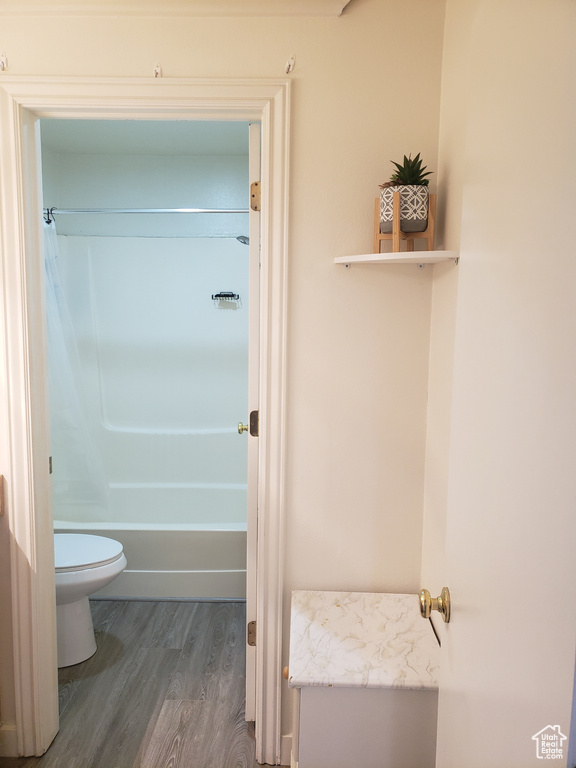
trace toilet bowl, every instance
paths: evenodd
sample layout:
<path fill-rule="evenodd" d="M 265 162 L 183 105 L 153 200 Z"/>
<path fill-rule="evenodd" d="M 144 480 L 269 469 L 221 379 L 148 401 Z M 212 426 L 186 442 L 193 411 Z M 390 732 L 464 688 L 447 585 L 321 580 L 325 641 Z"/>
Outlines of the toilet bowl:
<path fill-rule="evenodd" d="M 58 667 L 67 667 L 84 661 L 96 652 L 96 644 L 88 596 L 101 589 L 115 578 L 123 571 L 127 564 L 121 543 L 106 537 L 82 534 L 58 534 L 54 536 L 55 551 Z"/>

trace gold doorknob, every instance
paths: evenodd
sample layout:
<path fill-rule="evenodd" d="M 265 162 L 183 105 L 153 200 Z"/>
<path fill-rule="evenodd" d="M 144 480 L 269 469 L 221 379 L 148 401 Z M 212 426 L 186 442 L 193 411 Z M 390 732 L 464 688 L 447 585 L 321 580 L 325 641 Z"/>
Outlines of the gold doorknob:
<path fill-rule="evenodd" d="M 439 611 L 443 619 L 447 624 L 450 620 L 450 595 L 448 587 L 444 587 L 441 592 L 439 598 L 432 598 L 428 590 L 422 589 L 419 596 L 420 604 L 420 610 L 422 618 L 429 618 L 433 610 Z"/>
<path fill-rule="evenodd" d="M 247 432 L 249 428 L 249 426 L 241 423 L 240 421 L 238 424 L 238 433 L 241 435 L 243 432 Z"/>

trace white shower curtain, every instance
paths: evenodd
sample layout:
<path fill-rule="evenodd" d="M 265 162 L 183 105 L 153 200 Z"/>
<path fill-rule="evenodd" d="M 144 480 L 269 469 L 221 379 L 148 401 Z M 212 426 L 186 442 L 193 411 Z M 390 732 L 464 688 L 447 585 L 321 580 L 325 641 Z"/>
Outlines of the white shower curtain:
<path fill-rule="evenodd" d="M 44 243 L 45 251 L 47 339 L 51 448 L 53 459 L 53 502 L 54 518 L 58 520 L 90 522 L 109 520 L 109 492 L 103 463 L 90 431 L 85 400 L 85 391 L 76 337 L 59 270 L 59 246 L 54 222 L 44 225 Z"/>

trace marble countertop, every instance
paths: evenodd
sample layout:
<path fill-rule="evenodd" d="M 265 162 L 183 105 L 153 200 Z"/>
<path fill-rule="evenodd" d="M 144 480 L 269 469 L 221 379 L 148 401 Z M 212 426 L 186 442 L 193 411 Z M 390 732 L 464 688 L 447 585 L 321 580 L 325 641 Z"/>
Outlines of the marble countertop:
<path fill-rule="evenodd" d="M 372 687 L 386 688 L 438 689 L 438 671 L 440 659 L 440 649 L 429 621 L 420 616 L 418 595 L 411 594 L 306 591 L 294 591 L 292 595 L 290 638 L 289 687 L 318 686 Z"/>

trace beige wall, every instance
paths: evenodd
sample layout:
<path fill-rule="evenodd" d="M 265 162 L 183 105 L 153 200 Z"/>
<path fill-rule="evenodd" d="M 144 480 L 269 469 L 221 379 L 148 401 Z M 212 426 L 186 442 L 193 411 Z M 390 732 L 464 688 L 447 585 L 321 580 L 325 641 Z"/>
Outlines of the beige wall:
<path fill-rule="evenodd" d="M 287 421 L 286 551 L 286 601 L 292 588 L 412 591 L 419 589 L 422 527 L 422 506 L 431 277 L 431 268 L 356 266 L 348 271 L 331 263 L 334 256 L 371 251 L 373 199 L 391 172 L 390 160 L 421 151 L 429 168 L 436 171 L 444 0 L 354 0 L 341 18 L 236 19 L 184 18 L 3 18 L 0 30 L 0 51 L 7 53 L 10 75 L 26 75 L 151 77 L 158 61 L 166 77 L 284 77 L 287 58 L 294 53 L 291 143 Z M 285 715 L 284 732 L 290 732 L 289 714 Z"/>
<path fill-rule="evenodd" d="M 453 387 L 453 356 L 460 266 L 455 269 L 450 265 L 437 265 L 434 270 L 430 335 L 430 361 L 429 368 L 424 503 L 422 564 L 421 583 L 437 595 L 446 582 L 445 552 L 446 515 L 448 496 L 451 418 Z M 470 3 L 453 3 L 445 21 L 445 35 L 443 49 L 438 174 L 439 239 L 448 247 L 459 251 L 460 245 L 465 143 L 468 114 L 469 67 L 470 55 L 468 31 L 474 17 L 474 6 Z M 439 631 L 443 631 L 442 622 L 435 622 Z"/>
<path fill-rule="evenodd" d="M 430 355 L 428 389 L 422 563 L 421 582 L 435 594 L 439 594 L 446 581 L 445 562 L 445 540 L 448 493 L 451 420 L 453 385 L 453 360 L 459 273 L 461 268 L 454 269 L 451 265 L 439 265 L 434 268 L 430 333 Z M 470 56 L 469 37 L 475 14 L 475 4 L 462 2 L 451 4 L 446 17 L 443 50 L 438 170 L 439 238 L 447 248 L 460 250 L 462 201 L 464 182 L 464 159 L 469 103 Z M 443 632 L 441 623 L 435 622 Z"/>

